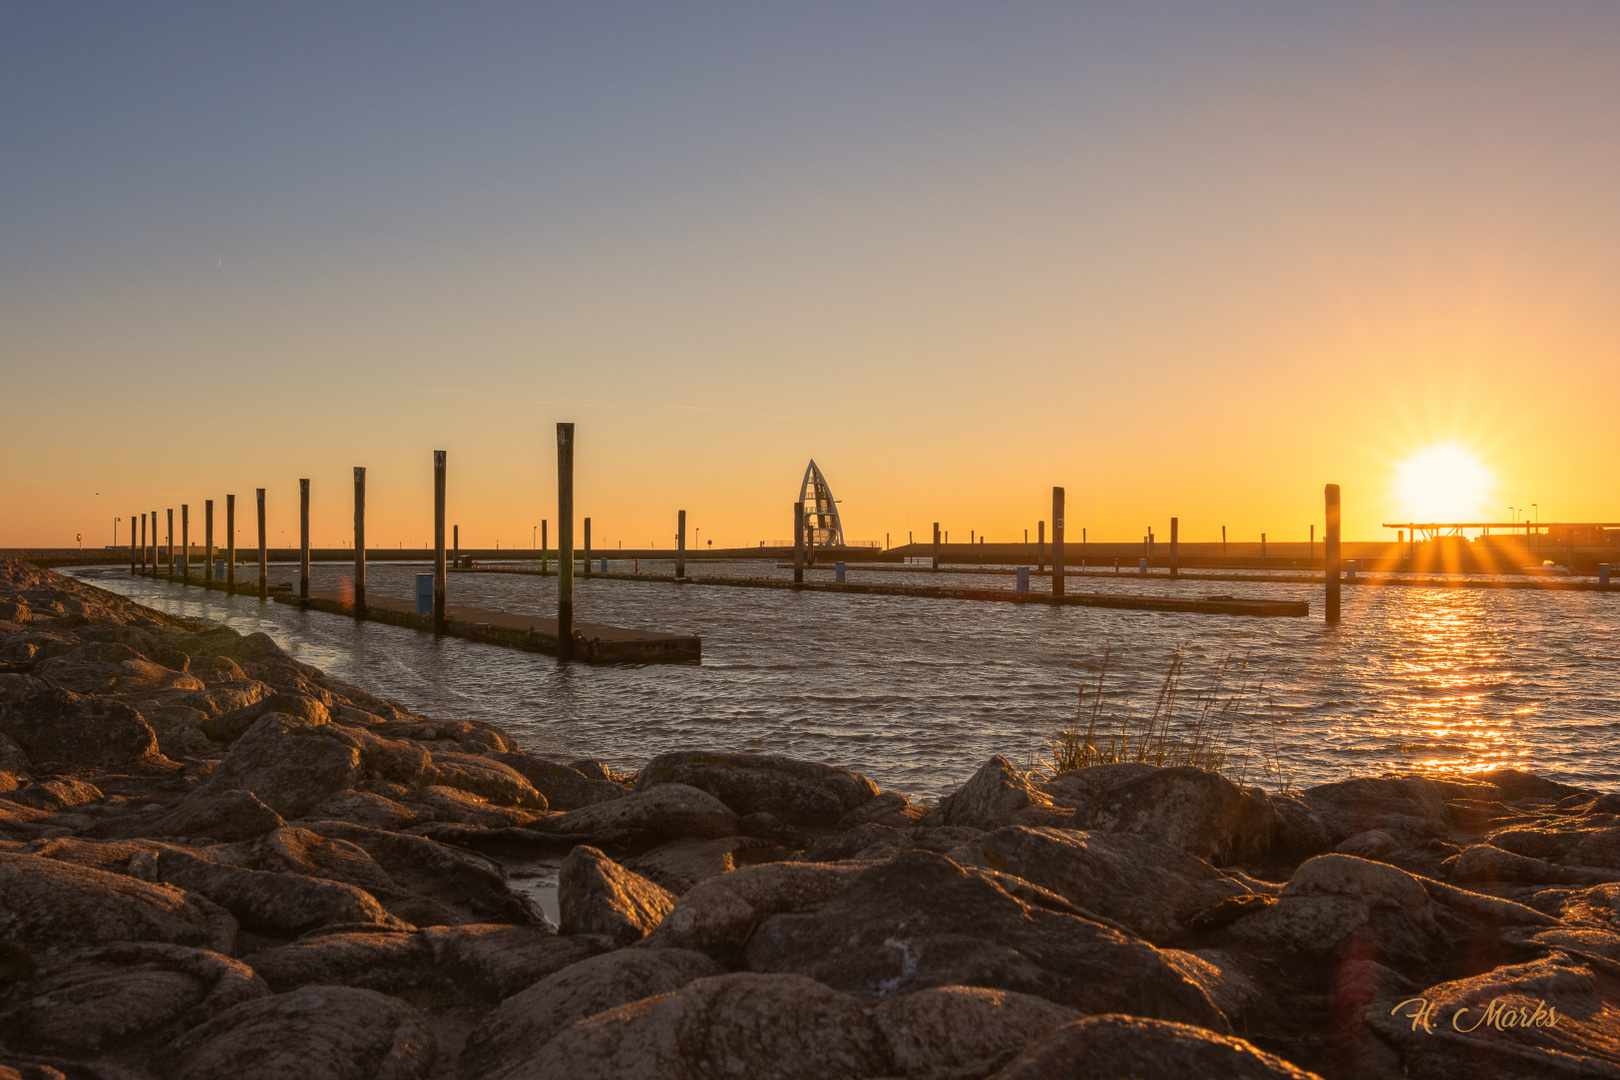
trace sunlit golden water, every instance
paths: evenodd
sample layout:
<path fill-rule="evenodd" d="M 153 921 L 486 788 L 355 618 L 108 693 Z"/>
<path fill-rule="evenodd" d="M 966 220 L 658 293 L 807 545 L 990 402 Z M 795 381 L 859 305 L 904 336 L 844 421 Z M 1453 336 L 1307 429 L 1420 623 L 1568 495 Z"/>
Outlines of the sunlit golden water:
<path fill-rule="evenodd" d="M 590 580 L 579 580 L 575 609 L 582 620 L 702 635 L 703 665 L 620 667 L 563 666 L 550 658 L 147 581 L 114 569 L 86 569 L 76 574 L 161 609 L 268 632 L 299 658 L 428 714 L 483 719 L 501 723 L 535 745 L 630 767 L 676 746 L 752 749 L 850 765 L 889 787 L 929 796 L 956 785 L 993 752 L 1024 761 L 1075 714 L 1077 689 L 1111 648 L 1104 717 L 1149 713 L 1173 652 L 1184 649 L 1188 676 L 1177 718 L 1191 719 L 1193 698 L 1230 656 L 1223 697 L 1246 679 L 1232 762 L 1251 781 L 1305 784 L 1392 769 L 1479 770 L 1510 763 L 1570 782 L 1610 788 L 1620 779 L 1619 596 L 1592 593 L 1345 587 L 1344 623 L 1330 630 L 1321 619 L 1321 586 L 1287 581 L 1257 583 L 1076 579 L 1069 590 L 1270 596 L 1311 601 L 1309 619 L 1260 619 Z M 455 574 L 452 601 L 511 610 L 554 611 L 554 578 Z M 373 595 L 411 596 L 420 564 L 372 564 L 367 583 Z M 712 572 L 743 576 L 785 572 L 752 563 L 716 566 Z M 938 582 L 1011 587 L 1011 580 L 940 574 Z M 344 568 L 317 565 L 316 588 L 336 587 Z M 282 565 L 272 575 L 291 581 L 296 568 Z"/>

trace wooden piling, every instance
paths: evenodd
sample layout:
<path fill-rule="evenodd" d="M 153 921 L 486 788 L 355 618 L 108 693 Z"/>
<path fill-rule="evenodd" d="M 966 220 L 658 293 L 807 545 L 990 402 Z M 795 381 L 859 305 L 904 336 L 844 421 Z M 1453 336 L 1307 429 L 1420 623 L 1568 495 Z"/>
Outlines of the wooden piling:
<path fill-rule="evenodd" d="M 1174 577 L 1179 575 L 1178 556 L 1178 541 L 1179 521 L 1178 517 L 1172 517 L 1170 533 L 1170 575 Z"/>
<path fill-rule="evenodd" d="M 940 568 L 941 560 L 941 534 L 939 522 L 933 522 L 933 540 L 932 569 L 937 572 Z"/>
<path fill-rule="evenodd" d="M 1340 488 L 1338 484 L 1327 484 L 1324 489 L 1326 522 L 1324 547 L 1326 595 L 1325 600 L 1325 616 L 1327 625 L 1339 624 L 1341 613 L 1340 578 L 1340 523 L 1341 519 Z"/>
<path fill-rule="evenodd" d="M 310 482 L 309 478 L 300 478 L 300 566 L 299 597 L 307 600 L 310 594 L 310 515 L 309 510 Z"/>
<path fill-rule="evenodd" d="M 802 502 L 795 502 L 794 507 L 794 581 L 796 585 L 802 585 L 804 581 L 804 527 L 805 523 L 804 506 Z M 936 552 L 936 568 L 937 566 L 937 550 Z"/>
<path fill-rule="evenodd" d="M 460 567 L 459 544 L 459 524 L 452 527 L 453 547 L 453 553 L 454 565 Z"/>
<path fill-rule="evenodd" d="M 1227 554 L 1227 528 L 1224 524 L 1221 528 L 1222 538 L 1222 547 L 1223 559 Z"/>
<path fill-rule="evenodd" d="M 1261 559 L 1264 560 L 1267 555 L 1267 533 L 1261 533 Z"/>
<path fill-rule="evenodd" d="M 181 511 L 181 550 L 182 570 L 181 577 L 183 583 L 189 586 L 189 504 L 182 504 Z"/>
<path fill-rule="evenodd" d="M 236 584 L 236 539 L 235 516 L 235 494 L 228 494 L 226 498 L 227 577 L 227 590 L 234 592 Z"/>
<path fill-rule="evenodd" d="M 268 580 L 267 528 L 265 504 L 265 488 L 257 488 L 256 494 L 258 529 L 259 563 L 259 573 L 258 596 L 261 602 L 268 600 L 269 591 Z"/>
<path fill-rule="evenodd" d="M 140 573 L 144 576 L 147 566 L 147 516 L 143 511 L 140 522 L 140 541 L 141 545 L 140 560 Z"/>
<path fill-rule="evenodd" d="M 1311 562 L 1314 562 L 1314 524 L 1309 525 L 1309 538 L 1308 557 Z"/>
<path fill-rule="evenodd" d="M 1065 488 L 1055 485 L 1052 490 L 1052 518 L 1053 522 L 1052 539 L 1052 594 L 1058 596 L 1064 595 L 1064 584 Z"/>
<path fill-rule="evenodd" d="M 1045 528 L 1046 522 L 1042 520 L 1038 522 L 1037 535 L 1037 572 L 1043 572 L 1045 565 Z"/>
<path fill-rule="evenodd" d="M 542 519 L 540 526 L 540 535 L 541 539 L 540 544 L 541 568 L 542 574 L 546 573 L 547 565 L 547 552 L 549 551 L 548 528 L 548 523 L 547 519 Z"/>
<path fill-rule="evenodd" d="M 130 572 L 132 576 L 136 573 L 137 555 L 137 550 L 136 546 L 137 540 L 136 515 L 132 514 L 129 519 L 131 522 L 130 535 L 131 539 L 130 566 Z"/>
<path fill-rule="evenodd" d="M 583 517 L 583 576 L 591 577 L 591 517 Z"/>
<path fill-rule="evenodd" d="M 558 556 L 558 622 L 559 656 L 566 659 L 573 655 L 573 495 L 574 424 L 559 422 L 557 426 L 558 504 L 559 519 Z"/>
<path fill-rule="evenodd" d="M 686 510 L 679 510 L 678 516 L 676 566 L 675 577 L 679 579 L 686 577 L 684 558 L 686 543 Z"/>
<path fill-rule="evenodd" d="M 447 582 L 446 551 L 445 539 L 447 470 L 447 451 L 437 450 L 434 454 L 435 516 L 434 539 L 435 548 L 434 565 L 433 617 L 435 633 L 444 633 L 447 627 L 445 611 Z"/>
<path fill-rule="evenodd" d="M 204 578 L 205 584 L 211 584 L 214 579 L 213 569 L 214 559 L 214 540 L 213 531 L 214 515 L 213 510 L 214 502 L 211 498 L 205 501 L 205 557 Z"/>
<path fill-rule="evenodd" d="M 173 508 L 166 508 L 167 521 L 166 542 L 167 553 L 166 564 L 166 576 L 172 579 L 174 572 L 174 513 Z"/>
<path fill-rule="evenodd" d="M 366 467 L 353 467 L 354 489 L 354 503 L 353 528 L 354 532 L 353 609 L 356 618 L 364 618 L 366 608 L 365 496 Z"/>

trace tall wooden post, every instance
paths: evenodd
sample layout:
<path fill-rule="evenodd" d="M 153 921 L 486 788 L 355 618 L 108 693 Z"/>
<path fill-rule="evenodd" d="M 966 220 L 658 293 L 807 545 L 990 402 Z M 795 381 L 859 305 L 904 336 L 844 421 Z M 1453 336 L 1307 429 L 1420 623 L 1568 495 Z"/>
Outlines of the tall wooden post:
<path fill-rule="evenodd" d="M 1223 559 L 1227 554 L 1227 528 L 1224 524 L 1221 528 L 1222 534 L 1222 549 Z"/>
<path fill-rule="evenodd" d="M 166 540 L 166 576 L 172 580 L 174 574 L 174 513 L 173 508 L 166 508 L 167 523 Z"/>
<path fill-rule="evenodd" d="M 144 512 L 141 514 L 140 529 L 140 541 L 141 545 L 140 560 L 140 572 L 143 576 L 147 567 L 147 516 Z"/>
<path fill-rule="evenodd" d="M 1052 594 L 1059 596 L 1064 595 L 1065 587 L 1064 579 L 1065 491 L 1064 487 L 1054 486 L 1052 498 L 1052 518 L 1053 522 L 1052 541 Z"/>
<path fill-rule="evenodd" d="M 676 578 L 680 579 L 686 577 L 685 566 L 686 528 L 686 511 L 681 509 L 678 514 L 676 569 Z"/>
<path fill-rule="evenodd" d="M 310 576 L 310 515 L 309 510 L 310 482 L 309 478 L 300 478 L 300 563 L 299 596 L 304 599 L 309 598 Z"/>
<path fill-rule="evenodd" d="M 446 518 L 447 451 L 439 450 L 434 452 L 434 482 L 435 516 L 434 539 L 435 548 L 434 569 L 433 616 L 435 632 L 442 633 L 446 630 L 446 601 L 447 579 L 445 532 Z"/>
<path fill-rule="evenodd" d="M 1046 534 L 1045 527 L 1046 523 L 1044 519 L 1038 522 L 1037 539 L 1037 572 L 1043 571 L 1045 564 L 1045 546 Z"/>
<path fill-rule="evenodd" d="M 228 494 L 226 498 L 227 579 L 227 591 L 234 593 L 236 582 L 236 539 L 235 516 L 235 494 Z"/>
<path fill-rule="evenodd" d="M 541 572 L 543 576 L 547 570 L 547 554 L 549 550 L 548 529 L 548 523 L 547 519 L 542 519 L 540 526 L 540 544 Z"/>
<path fill-rule="evenodd" d="M 794 581 L 796 585 L 802 585 L 804 580 L 804 527 L 805 523 L 804 506 L 802 502 L 795 502 L 794 507 Z"/>
<path fill-rule="evenodd" d="M 460 568 L 459 543 L 459 524 L 452 527 L 453 547 L 453 555 L 454 565 Z"/>
<path fill-rule="evenodd" d="M 189 504 L 182 504 L 181 511 L 181 536 L 182 582 L 189 586 Z"/>
<path fill-rule="evenodd" d="M 1267 556 L 1267 533 L 1261 533 L 1261 559 L 1264 560 Z"/>
<path fill-rule="evenodd" d="M 1170 575 L 1174 577 L 1179 575 L 1178 551 L 1179 535 L 1179 521 L 1178 517 L 1172 517 L 1170 535 Z"/>
<path fill-rule="evenodd" d="M 211 584 L 214 580 L 213 566 L 214 560 L 214 532 L 213 528 L 214 518 L 214 502 L 211 498 L 205 501 L 205 559 L 204 578 L 205 584 Z"/>
<path fill-rule="evenodd" d="M 1341 613 L 1340 580 L 1340 523 L 1341 519 L 1340 488 L 1338 484 L 1327 484 L 1325 488 L 1325 514 L 1326 520 L 1324 548 L 1326 593 L 1325 602 L 1325 616 L 1327 625 L 1339 624 Z"/>
<path fill-rule="evenodd" d="M 932 556 L 932 570 L 937 572 L 940 568 L 941 562 L 941 532 L 939 522 L 933 522 L 933 529 Z"/>
<path fill-rule="evenodd" d="M 558 422 L 557 427 L 558 505 L 559 520 L 558 553 L 558 624 L 559 654 L 565 658 L 571 657 L 573 653 L 573 526 L 574 495 L 573 488 L 574 424 Z"/>
<path fill-rule="evenodd" d="M 366 467 L 353 467 L 354 487 L 354 560 L 353 605 L 355 618 L 364 618 L 366 607 L 365 491 Z"/>
<path fill-rule="evenodd" d="M 132 576 L 136 573 L 137 557 L 137 538 L 136 515 L 132 514 L 129 519 L 131 523 L 130 535 L 131 539 L 130 566 L 130 572 Z"/>
<path fill-rule="evenodd" d="M 256 493 L 258 528 L 259 562 L 259 579 L 258 594 L 261 602 L 268 599 L 268 574 L 267 527 L 265 505 L 265 488 L 257 488 Z"/>
<path fill-rule="evenodd" d="M 1314 563 L 1314 523 L 1309 526 L 1309 536 L 1308 559 Z"/>
<path fill-rule="evenodd" d="M 587 577 L 591 576 L 591 518 L 585 516 L 582 520 L 583 530 L 583 553 L 584 557 L 583 570 L 583 576 Z"/>

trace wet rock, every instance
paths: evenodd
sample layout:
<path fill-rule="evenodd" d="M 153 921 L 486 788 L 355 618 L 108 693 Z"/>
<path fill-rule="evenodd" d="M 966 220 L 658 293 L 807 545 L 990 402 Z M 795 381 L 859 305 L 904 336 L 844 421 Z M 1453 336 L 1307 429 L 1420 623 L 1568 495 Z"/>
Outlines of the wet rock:
<path fill-rule="evenodd" d="M 519 807 L 539 811 L 547 810 L 547 802 L 522 775 L 498 761 L 475 755 L 439 750 L 433 753 L 428 767 L 434 785 L 456 788 L 472 793 L 499 805 Z"/>
<path fill-rule="evenodd" d="M 1550 957 L 1529 963 L 1502 966 L 1478 976 L 1439 984 L 1400 999 L 1392 992 L 1375 1001 L 1366 1013 L 1367 1023 L 1399 1052 L 1405 1075 L 1422 1080 L 1477 1080 L 1482 1075 L 1509 1080 L 1549 1077 L 1620 1077 L 1620 1040 L 1617 1036 L 1613 1004 L 1620 995 L 1620 985 L 1610 964 L 1594 968 L 1557 953 Z M 1428 1024 L 1420 1014 L 1419 1002 L 1429 1005 Z"/>
<path fill-rule="evenodd" d="M 1106 1015 L 1083 1018 L 1057 1029 L 996 1073 L 993 1080 L 1047 1080 L 1054 1077 L 1198 1077 L 1202 1080 L 1321 1080 L 1317 1077 L 1255 1047 L 1247 1041 L 1182 1024 L 1134 1016 Z"/>
<path fill-rule="evenodd" d="M 860 873 L 824 907 L 812 914 L 778 914 L 764 920 L 746 944 L 745 957 L 749 970 L 800 973 L 840 990 L 874 1000 L 936 986 L 963 985 L 1030 993 L 1084 1012 L 1125 1011 L 1225 1028 L 1225 1021 L 1199 986 L 1186 979 L 1152 946 L 1085 919 L 1029 905 L 984 877 L 968 872 L 942 856 L 910 851 Z"/>
<path fill-rule="evenodd" d="M 42 1053 L 92 1054 L 110 1050 L 123 1051 L 143 1042 L 162 1043 L 240 1003 L 270 995 L 269 987 L 245 964 L 213 952 L 159 943 L 125 943 L 78 952 L 17 987 L 6 999 L 12 1004 L 0 1011 L 0 1026 L 12 1047 Z"/>
<path fill-rule="evenodd" d="M 264 714 L 235 742 L 204 788 L 211 793 L 238 790 L 250 791 L 285 818 L 300 817 L 332 793 L 351 787 L 362 775 L 359 751 L 354 739 L 333 724 L 272 712 Z"/>
<path fill-rule="evenodd" d="M 998 755 L 993 757 L 956 791 L 942 799 L 927 819 L 930 826 L 953 826 L 992 830 L 1008 825 L 1061 826 L 1071 824 L 1074 816 L 1071 811 L 1053 805 L 1051 798 L 1037 786 L 1032 778 Z"/>
<path fill-rule="evenodd" d="M 535 824 L 536 828 L 546 833 L 665 841 L 685 837 L 711 838 L 735 835 L 740 832 L 738 815 L 715 796 L 687 785 L 668 783 L 637 791 L 621 799 L 595 804 L 548 818 Z"/>
<path fill-rule="evenodd" d="M 64 689 L 56 688 L 0 706 L 0 732 L 15 742 L 33 763 L 53 762 L 70 767 L 108 767 L 126 765 L 156 756 L 158 747 L 156 735 L 135 709 L 118 701 L 82 697 Z"/>
<path fill-rule="evenodd" d="M 602 777 L 590 776 L 576 767 L 552 761 L 519 751 L 489 752 L 488 757 L 514 770 L 527 780 L 544 798 L 549 809 L 561 811 L 573 810 L 600 802 L 612 801 L 629 795 L 630 789 Z"/>
<path fill-rule="evenodd" d="M 747 837 L 737 836 L 712 839 L 684 839 L 672 841 L 634 858 L 624 861 L 624 866 L 680 897 L 701 882 L 748 864 L 752 855 L 755 861 L 765 861 L 759 856 L 768 856 L 774 850 L 764 842 Z"/>
<path fill-rule="evenodd" d="M 836 896 L 867 864 L 774 863 L 742 868 L 698 884 L 677 902 L 646 940 L 646 945 L 699 951 L 729 965 L 739 960 L 744 947 L 756 927 L 772 914 L 812 912 Z"/>
<path fill-rule="evenodd" d="M 873 1021 L 885 1040 L 894 1072 L 909 1078 L 984 1077 L 1009 1060 L 1030 1043 L 1080 1016 L 1076 1011 L 1034 996 L 976 987 L 952 986 L 928 989 L 882 1002 L 873 1011 Z"/>
<path fill-rule="evenodd" d="M 1160 944 L 1185 935 L 1183 920 L 1229 898 L 1249 895 L 1253 890 L 1197 858 L 1150 836 L 1032 828 L 1014 826 L 991 832 L 947 853 L 955 863 L 1005 872 L 1053 891 L 1082 909 L 1121 922 L 1134 933 Z"/>
<path fill-rule="evenodd" d="M 790 826 L 834 826 L 845 815 L 879 794 L 872 781 L 847 769 L 772 755 L 693 752 L 671 752 L 654 757 L 638 774 L 636 790 L 643 793 L 661 785 L 682 784 L 711 793 L 740 815 L 766 811 Z"/>
<path fill-rule="evenodd" d="M 435 1055 L 435 1044 L 417 1011 L 398 999 L 371 991 L 334 986 L 313 986 L 235 1006 L 183 1036 L 164 1054 L 175 1080 L 210 1080 L 227 1076 L 239 1080 L 409 1080 L 428 1075 Z"/>
<path fill-rule="evenodd" d="M 877 1077 L 889 1069 L 884 1044 L 859 1001 L 807 979 L 789 975 L 742 974 L 699 979 L 672 993 L 644 999 L 601 1012 L 567 1026 L 546 1046 L 542 1057 L 514 1064 L 493 1076 L 587 1080 L 635 1076 L 647 1080 L 694 1080 L 722 1075 L 772 1077 L 776 1080 L 820 1080 L 827 1077 Z"/>
<path fill-rule="evenodd" d="M 1099 831 L 1131 833 L 1153 837 L 1217 866 L 1263 858 L 1271 851 L 1278 829 L 1278 817 L 1266 795 L 1257 789 L 1241 789 L 1218 774 L 1190 766 L 1160 768 L 1110 787 L 1095 803 L 1077 815 L 1076 826 Z"/>
<path fill-rule="evenodd" d="M 466 1080 L 490 1075 L 539 1057 L 542 1048 L 560 1031 L 577 1020 L 623 1005 L 677 990 L 697 979 L 724 974 L 724 969 L 711 958 L 682 949 L 638 948 L 618 950 L 576 962 L 551 974 L 503 1001 L 472 1033 L 458 1061 L 458 1071 Z"/>
<path fill-rule="evenodd" d="M 559 873 L 558 902 L 562 933 L 600 936 L 620 947 L 646 937 L 675 905 L 675 896 L 654 883 L 613 861 L 596 848 L 579 845 L 564 859 Z"/>
<path fill-rule="evenodd" d="M 1565 895 L 1560 899 L 1558 907 L 1558 920 L 1570 926 L 1595 928 L 1620 932 L 1620 884 L 1605 884 Z"/>
<path fill-rule="evenodd" d="M 1337 844 L 1359 833 L 1378 829 L 1400 838 L 1445 837 L 1450 829 L 1448 813 L 1440 786 L 1432 779 L 1414 776 L 1377 778 L 1359 778 L 1312 787 L 1302 792 L 1301 796 L 1327 828 L 1331 843 Z"/>
<path fill-rule="evenodd" d="M 35 952 L 127 941 L 165 942 L 230 953 L 236 939 L 237 923 L 227 911 L 211 902 L 171 886 L 151 884 L 129 877 L 35 856 L 0 852 L 0 938 L 11 938 Z"/>

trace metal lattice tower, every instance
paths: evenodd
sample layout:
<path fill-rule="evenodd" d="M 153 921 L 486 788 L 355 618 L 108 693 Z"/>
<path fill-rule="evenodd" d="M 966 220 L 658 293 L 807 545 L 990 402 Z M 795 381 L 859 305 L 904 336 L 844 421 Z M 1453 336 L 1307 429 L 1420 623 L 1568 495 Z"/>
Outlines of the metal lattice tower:
<path fill-rule="evenodd" d="M 805 525 L 809 539 L 815 547 L 842 547 L 845 541 L 837 504 L 822 472 L 812 458 L 807 468 L 801 488 L 800 501 L 804 504 Z"/>

